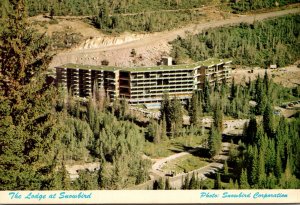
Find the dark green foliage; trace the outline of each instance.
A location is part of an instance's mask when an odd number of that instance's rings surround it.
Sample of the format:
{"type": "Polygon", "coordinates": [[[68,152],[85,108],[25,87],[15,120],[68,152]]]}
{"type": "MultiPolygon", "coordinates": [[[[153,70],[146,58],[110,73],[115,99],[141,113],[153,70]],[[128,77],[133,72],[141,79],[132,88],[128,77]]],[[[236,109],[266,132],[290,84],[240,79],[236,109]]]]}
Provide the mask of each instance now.
{"type": "Polygon", "coordinates": [[[272,137],[273,139],[274,135],[274,116],[273,112],[274,112],[271,105],[269,104],[271,103],[267,103],[265,110],[263,114],[263,123],[264,131],[267,133],[268,137],[272,137]]]}
{"type": "Polygon", "coordinates": [[[218,101],[215,106],[213,114],[213,118],[214,122],[213,124],[216,129],[219,133],[222,133],[223,129],[223,107],[221,102],[219,101],[218,101]]]}
{"type": "Polygon", "coordinates": [[[210,30],[194,36],[190,36],[184,39],[180,38],[172,42],[173,46],[172,56],[175,57],[175,52],[180,48],[182,53],[193,59],[195,61],[205,60],[210,57],[225,58],[233,57],[234,63],[239,64],[255,66],[261,66],[265,67],[271,64],[276,64],[281,67],[293,63],[299,58],[300,52],[299,48],[300,48],[298,37],[299,37],[299,15],[291,15],[261,22],[254,23],[254,25],[242,24],[238,26],[210,30]]]}
{"type": "Polygon", "coordinates": [[[161,190],[165,189],[164,183],[161,177],[158,181],[156,180],[154,181],[153,186],[153,190],[161,190]]]}
{"type": "Polygon", "coordinates": [[[211,107],[210,92],[210,88],[209,83],[206,79],[204,82],[203,95],[203,102],[202,107],[203,105],[203,111],[205,112],[209,112],[211,111],[211,107]]]}
{"type": "Polygon", "coordinates": [[[56,165],[55,157],[57,152],[56,147],[58,139],[56,121],[55,116],[52,112],[52,107],[55,100],[51,83],[46,83],[45,71],[51,59],[47,53],[47,40],[41,36],[35,35],[29,24],[27,23],[26,18],[24,2],[21,0],[9,1],[7,6],[8,12],[2,19],[5,23],[1,24],[0,43],[0,134],[0,178],[1,190],[11,190],[16,189],[20,190],[29,189],[50,189],[55,179],[54,173],[54,169],[56,165]]]}
{"type": "Polygon", "coordinates": [[[228,166],[227,159],[224,164],[224,175],[228,175],[228,166]]]}
{"type": "MultiPolygon", "coordinates": [[[[248,177],[247,177],[249,185],[253,188],[258,188],[262,189],[265,188],[269,189],[280,188],[299,188],[300,185],[298,169],[299,165],[297,157],[299,154],[298,148],[299,144],[299,115],[297,118],[289,121],[289,122],[282,117],[277,124],[273,124],[273,133],[270,137],[266,132],[263,125],[257,125],[257,130],[253,146],[248,145],[246,152],[238,158],[235,159],[235,161],[243,160],[242,156],[246,156],[246,158],[243,167],[247,169],[248,177]]],[[[240,173],[244,176],[242,181],[246,181],[245,170],[240,173]]],[[[265,117],[264,123],[271,121],[265,117]]],[[[274,117],[273,122],[277,119],[273,116],[274,117]]]]}
{"type": "Polygon", "coordinates": [[[200,127],[201,122],[202,108],[201,102],[201,98],[198,92],[194,92],[191,101],[190,116],[191,116],[190,120],[191,124],[192,124],[197,127],[200,127]]]}
{"type": "Polygon", "coordinates": [[[296,0],[281,0],[277,1],[273,0],[242,0],[238,1],[232,1],[235,3],[232,3],[232,9],[236,12],[245,12],[251,10],[255,10],[259,9],[276,7],[277,6],[281,6],[293,3],[297,3],[300,1],[296,0]]]}
{"type": "Polygon", "coordinates": [[[214,189],[222,189],[221,178],[220,173],[217,173],[216,178],[214,182],[214,189]]]}
{"type": "Polygon", "coordinates": [[[256,81],[255,84],[255,97],[254,99],[257,104],[255,108],[256,108],[256,114],[259,115],[263,114],[263,112],[264,112],[267,99],[265,98],[267,97],[265,91],[263,84],[261,80],[260,76],[258,76],[256,81]]]}
{"type": "Polygon", "coordinates": [[[169,178],[166,178],[165,183],[165,190],[171,190],[172,188],[170,184],[169,178]]]}
{"type": "Polygon", "coordinates": [[[71,184],[71,180],[69,174],[66,169],[64,164],[62,164],[61,170],[55,173],[55,180],[53,180],[51,185],[52,189],[57,190],[71,190],[72,186],[71,184]]]}
{"type": "Polygon", "coordinates": [[[220,132],[213,126],[212,127],[209,135],[208,144],[209,148],[209,152],[212,157],[216,155],[220,152],[222,147],[221,148],[222,144],[222,136],[220,132]]]}
{"type": "Polygon", "coordinates": [[[46,0],[38,2],[34,0],[26,0],[28,7],[29,12],[31,16],[36,15],[41,13],[45,13],[49,12],[51,8],[54,8],[58,16],[59,15],[97,15],[100,8],[107,6],[112,12],[117,13],[134,13],[151,11],[155,11],[163,9],[165,10],[186,9],[195,8],[200,7],[210,1],[202,0],[180,0],[182,1],[168,0],[169,1],[161,0],[144,1],[138,0],[134,1],[126,0],[116,0],[112,1],[98,0],[87,0],[83,1],[79,0],[46,0]]]}
{"type": "Polygon", "coordinates": [[[242,172],[240,178],[240,189],[249,189],[250,187],[248,182],[248,178],[247,171],[246,169],[242,169],[242,172]]]}
{"type": "Polygon", "coordinates": [[[256,138],[257,126],[256,117],[253,115],[251,115],[250,120],[248,124],[249,125],[245,127],[244,135],[244,139],[243,141],[247,144],[251,144],[251,145],[259,143],[258,142],[258,140],[256,138]]]}
{"type": "Polygon", "coordinates": [[[84,171],[80,171],[79,173],[79,177],[74,183],[74,185],[75,189],[82,190],[96,190],[98,187],[97,181],[97,177],[96,173],[94,173],[90,172],[86,170],[84,171]]]}
{"type": "MultiPolygon", "coordinates": [[[[166,130],[169,136],[174,137],[179,136],[182,134],[183,114],[183,109],[180,101],[176,98],[175,98],[171,100],[169,99],[169,95],[165,92],[163,99],[162,104],[160,109],[162,122],[164,122],[164,119],[166,119],[166,130]]],[[[164,123],[162,128],[163,130],[164,128],[164,123]]]]}

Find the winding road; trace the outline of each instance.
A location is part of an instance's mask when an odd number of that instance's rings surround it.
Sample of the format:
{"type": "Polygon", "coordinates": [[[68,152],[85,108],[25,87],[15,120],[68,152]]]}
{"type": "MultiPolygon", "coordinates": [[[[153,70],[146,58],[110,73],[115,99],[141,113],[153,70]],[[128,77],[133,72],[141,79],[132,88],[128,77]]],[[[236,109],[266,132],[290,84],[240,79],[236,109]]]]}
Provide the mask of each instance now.
{"type": "Polygon", "coordinates": [[[294,9],[289,9],[264,13],[245,15],[234,15],[226,19],[201,22],[197,24],[191,24],[184,27],[168,31],[154,33],[142,35],[138,38],[118,44],[107,45],[103,44],[97,44],[96,48],[86,48],[80,47],[57,54],[54,58],[50,66],[52,68],[69,63],[83,64],[96,65],[100,65],[102,60],[109,60],[110,65],[125,66],[132,66],[132,61],[128,60],[131,49],[135,49],[139,55],[144,57],[139,61],[139,65],[154,66],[164,53],[169,53],[171,49],[169,42],[180,36],[184,38],[188,34],[195,34],[200,33],[204,30],[214,28],[234,25],[242,23],[252,23],[255,21],[261,21],[270,18],[282,16],[290,14],[300,13],[300,8],[292,8],[294,9]]]}

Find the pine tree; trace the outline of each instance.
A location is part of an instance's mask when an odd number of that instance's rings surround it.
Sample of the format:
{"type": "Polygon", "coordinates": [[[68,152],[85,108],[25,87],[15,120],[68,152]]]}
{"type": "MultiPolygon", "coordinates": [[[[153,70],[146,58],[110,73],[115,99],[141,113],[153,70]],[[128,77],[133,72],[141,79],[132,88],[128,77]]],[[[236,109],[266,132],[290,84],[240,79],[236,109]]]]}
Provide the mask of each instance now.
{"type": "Polygon", "coordinates": [[[233,77],[231,85],[231,97],[232,99],[236,98],[236,89],[235,80],[233,77]]]}
{"type": "Polygon", "coordinates": [[[171,132],[172,121],[171,112],[171,104],[168,93],[164,93],[163,98],[161,105],[160,111],[161,115],[161,119],[165,119],[166,121],[166,132],[169,133],[171,132]]]}
{"type": "Polygon", "coordinates": [[[222,187],[220,173],[217,173],[216,178],[214,182],[214,189],[222,189],[222,187]]]}
{"type": "Polygon", "coordinates": [[[263,150],[264,150],[261,146],[259,153],[259,157],[258,161],[259,159],[258,170],[258,186],[260,187],[257,187],[262,189],[265,188],[266,175],[265,168],[265,159],[263,150]]]}
{"type": "Polygon", "coordinates": [[[228,168],[227,159],[224,164],[224,175],[228,175],[228,168]]]}
{"type": "Polygon", "coordinates": [[[215,106],[213,116],[214,122],[214,126],[220,134],[221,132],[222,134],[223,128],[223,111],[221,102],[217,102],[215,106]]]}
{"type": "Polygon", "coordinates": [[[244,142],[247,144],[251,144],[252,145],[258,142],[258,140],[257,142],[255,138],[257,131],[257,124],[255,115],[251,115],[249,123],[247,127],[246,128],[245,133],[244,137],[245,136],[244,142]]]}
{"type": "Polygon", "coordinates": [[[211,111],[211,107],[210,94],[210,86],[208,80],[207,82],[207,78],[204,82],[203,91],[203,111],[208,113],[209,112],[211,111]]]}
{"type": "Polygon", "coordinates": [[[187,189],[191,190],[194,189],[198,189],[198,184],[194,173],[193,173],[191,178],[189,182],[189,188],[187,189]]]}
{"type": "Polygon", "coordinates": [[[0,131],[1,138],[0,159],[1,163],[0,172],[1,189],[5,190],[18,189],[51,189],[51,184],[54,179],[56,147],[56,143],[58,139],[55,123],[56,118],[52,110],[55,99],[51,83],[45,81],[46,78],[45,73],[51,58],[47,53],[47,40],[41,36],[34,33],[27,21],[26,10],[23,0],[10,1],[10,11],[3,21],[2,30],[0,34],[0,131]]]}
{"type": "Polygon", "coordinates": [[[157,181],[156,179],[154,182],[153,186],[153,190],[163,190],[164,188],[164,184],[162,178],[161,178],[157,181]]]}
{"type": "Polygon", "coordinates": [[[183,118],[183,114],[181,102],[177,98],[173,98],[175,99],[172,99],[171,104],[170,111],[171,109],[171,119],[174,126],[172,128],[172,134],[175,136],[180,136],[182,134],[183,118]]]}
{"type": "Polygon", "coordinates": [[[192,124],[197,127],[199,127],[199,126],[201,122],[201,116],[200,118],[201,112],[201,108],[199,102],[200,102],[199,100],[199,96],[197,92],[194,92],[192,96],[191,103],[190,116],[192,117],[190,118],[191,124],[192,124]]]}
{"type": "Polygon", "coordinates": [[[230,184],[226,187],[229,189],[234,189],[235,187],[234,188],[234,183],[232,178],[230,178],[229,183],[230,184]]]}
{"type": "Polygon", "coordinates": [[[277,147],[276,156],[276,161],[274,173],[277,179],[279,179],[281,177],[282,169],[282,164],[279,150],[277,147]]]}
{"type": "Polygon", "coordinates": [[[253,159],[251,168],[251,172],[249,182],[251,185],[255,185],[258,184],[258,177],[259,173],[258,164],[258,150],[256,145],[254,145],[253,152],[253,159]]]}
{"type": "Polygon", "coordinates": [[[265,93],[264,88],[261,81],[260,76],[258,76],[256,81],[255,88],[255,100],[257,104],[256,107],[256,113],[257,115],[261,115],[263,112],[265,108],[266,104],[266,97],[265,93]]]}
{"type": "Polygon", "coordinates": [[[267,70],[265,70],[264,78],[263,82],[265,90],[267,96],[269,96],[269,88],[270,86],[269,77],[267,73],[267,70]]]}
{"type": "Polygon", "coordinates": [[[248,182],[247,169],[242,169],[242,172],[240,178],[240,189],[249,189],[250,187],[250,186],[248,182]]]}
{"type": "Polygon", "coordinates": [[[165,185],[165,190],[171,190],[172,189],[170,183],[169,178],[166,178],[165,185]]]}
{"type": "Polygon", "coordinates": [[[274,116],[272,106],[271,107],[270,103],[267,103],[266,107],[263,114],[263,125],[264,129],[268,136],[268,137],[273,138],[274,138],[275,134],[274,136],[274,116]]]}
{"type": "Polygon", "coordinates": [[[208,143],[210,156],[212,156],[212,157],[218,154],[221,150],[222,140],[221,135],[218,131],[214,126],[212,126],[209,136],[208,143]]]}
{"type": "Polygon", "coordinates": [[[163,140],[167,138],[166,122],[166,119],[164,115],[163,119],[162,119],[160,124],[161,128],[161,139],[163,139],[163,140]]]}

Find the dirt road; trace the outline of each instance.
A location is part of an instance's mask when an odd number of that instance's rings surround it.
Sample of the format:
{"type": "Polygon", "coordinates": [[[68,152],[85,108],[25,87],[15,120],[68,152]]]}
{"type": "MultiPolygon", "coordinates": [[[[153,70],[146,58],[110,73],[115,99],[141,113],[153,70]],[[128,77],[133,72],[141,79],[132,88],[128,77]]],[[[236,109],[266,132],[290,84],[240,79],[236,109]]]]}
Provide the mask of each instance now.
{"type": "Polygon", "coordinates": [[[125,66],[132,66],[134,60],[129,58],[132,49],[136,50],[137,54],[141,56],[138,62],[134,63],[138,65],[155,65],[163,53],[169,53],[171,46],[167,43],[177,38],[177,36],[185,37],[189,33],[195,34],[207,29],[233,25],[241,23],[252,23],[255,21],[260,21],[269,18],[291,14],[300,13],[300,8],[291,9],[266,13],[247,15],[235,15],[227,19],[219,20],[196,24],[189,25],[185,27],[169,31],[162,32],[144,35],[140,38],[131,41],[116,45],[99,45],[98,48],[86,49],[77,48],[65,53],[58,54],[53,60],[50,67],[54,67],[62,64],[71,63],[98,65],[105,59],[109,59],[110,65],[125,66]]]}

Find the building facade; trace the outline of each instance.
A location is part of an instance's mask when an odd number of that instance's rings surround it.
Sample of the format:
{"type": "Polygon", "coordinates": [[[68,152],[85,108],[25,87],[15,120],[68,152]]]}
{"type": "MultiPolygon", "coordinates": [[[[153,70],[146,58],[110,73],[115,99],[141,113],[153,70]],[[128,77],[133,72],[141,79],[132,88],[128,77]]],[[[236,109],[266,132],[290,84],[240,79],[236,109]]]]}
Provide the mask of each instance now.
{"type": "Polygon", "coordinates": [[[171,97],[175,97],[182,100],[187,100],[191,98],[192,94],[195,90],[201,90],[206,80],[212,85],[216,83],[226,83],[230,82],[231,74],[231,60],[208,59],[208,60],[186,65],[164,65],[153,67],[143,67],[123,68],[104,66],[87,66],[71,64],[60,66],[56,68],[57,83],[64,88],[69,90],[74,96],[83,97],[89,97],[97,87],[99,89],[103,88],[111,99],[122,98],[127,99],[130,104],[143,104],[160,103],[165,92],[167,92],[171,97]]]}

